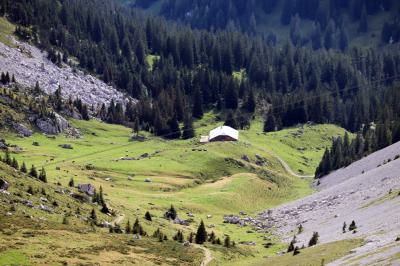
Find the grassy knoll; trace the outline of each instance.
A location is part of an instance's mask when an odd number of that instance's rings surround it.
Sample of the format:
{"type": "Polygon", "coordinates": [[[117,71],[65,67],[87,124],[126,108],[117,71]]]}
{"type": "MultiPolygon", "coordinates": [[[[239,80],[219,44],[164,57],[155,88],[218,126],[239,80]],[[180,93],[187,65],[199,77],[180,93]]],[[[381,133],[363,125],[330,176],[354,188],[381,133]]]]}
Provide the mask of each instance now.
{"type": "MultiPolygon", "coordinates": [[[[6,18],[2,17],[0,17],[0,42],[1,42],[10,47],[13,47],[14,45],[14,44],[10,38],[10,36],[14,34],[15,28],[15,26],[9,22],[6,18]]],[[[0,54],[1,56],[1,51],[0,54]]]]}
{"type": "Polygon", "coordinates": [[[266,133],[268,134],[261,133],[263,124],[259,121],[252,124],[251,130],[242,133],[242,139],[247,140],[251,140],[251,143],[262,147],[283,159],[294,171],[300,174],[313,175],[321,159],[326,147],[330,147],[332,141],[332,137],[343,136],[346,132],[341,128],[334,125],[307,125],[286,129],[276,132],[266,133]]]}
{"type": "MultiPolygon", "coordinates": [[[[335,126],[306,126],[300,138],[291,134],[300,130],[295,128],[264,135],[261,131],[262,122],[254,122],[250,130],[241,132],[241,141],[237,143],[212,143],[200,146],[197,139],[168,141],[143,133],[148,138],[144,141],[130,141],[131,129],[120,126],[107,124],[96,121],[81,121],[71,120],[71,124],[80,130],[83,136],[79,139],[72,139],[62,135],[52,138],[37,133],[30,138],[20,138],[12,134],[5,135],[7,142],[20,146],[24,151],[12,154],[21,162],[25,161],[28,166],[35,164],[38,168],[42,166],[46,168],[50,182],[59,182],[65,186],[72,177],[77,183],[92,183],[97,187],[102,186],[105,192],[105,197],[112,202],[113,206],[125,214],[124,226],[128,218],[132,223],[138,216],[146,231],[151,233],[159,227],[171,238],[179,230],[183,230],[185,236],[195,231],[201,219],[205,220],[206,226],[213,225],[208,231],[214,231],[222,239],[224,234],[229,234],[236,243],[243,241],[256,241],[256,247],[239,246],[234,252],[229,252],[217,246],[209,245],[215,257],[215,264],[239,259],[252,261],[267,255],[272,255],[282,247],[276,238],[272,248],[266,250],[263,246],[265,234],[252,232],[250,227],[239,228],[235,225],[223,224],[223,214],[238,214],[240,210],[254,216],[260,210],[308,195],[312,192],[308,180],[290,176],[285,170],[274,154],[278,155],[287,161],[295,170],[300,169],[307,173],[316,166],[318,157],[322,155],[322,146],[329,143],[331,137],[344,132],[335,126]],[[162,218],[170,203],[174,205],[181,220],[190,218],[186,213],[192,213],[194,222],[188,227],[177,225],[162,218]],[[150,211],[153,216],[153,222],[144,221],[143,217],[146,211],[150,211]],[[139,160],[121,160],[122,157],[133,157],[137,158],[146,153],[150,156],[139,160]],[[264,159],[264,167],[256,166],[256,154],[264,159]],[[61,144],[71,144],[74,149],[62,149],[61,144]],[[251,159],[247,162],[241,159],[244,154],[251,159]],[[311,147],[305,152],[298,147],[311,147]],[[310,163],[307,166],[301,163],[306,160],[310,163]],[[39,142],[39,146],[32,145],[33,141],[39,142]],[[296,156],[305,156],[299,160],[296,156]],[[152,182],[145,182],[149,177],[152,182]],[[107,176],[112,180],[106,181],[107,176]]],[[[198,135],[207,134],[209,130],[218,125],[215,121],[215,115],[209,113],[201,120],[195,123],[198,135]]]]}

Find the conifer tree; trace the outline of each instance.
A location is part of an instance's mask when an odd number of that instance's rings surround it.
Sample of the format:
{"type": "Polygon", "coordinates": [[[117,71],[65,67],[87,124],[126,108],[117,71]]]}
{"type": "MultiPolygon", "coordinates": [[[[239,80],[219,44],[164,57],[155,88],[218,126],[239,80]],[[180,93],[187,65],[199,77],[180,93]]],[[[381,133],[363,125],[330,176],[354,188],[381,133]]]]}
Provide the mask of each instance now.
{"type": "Polygon", "coordinates": [[[201,222],[198,228],[195,239],[196,244],[202,244],[207,241],[207,234],[203,220],[201,220],[201,222]]]}
{"type": "Polygon", "coordinates": [[[102,204],[101,212],[106,214],[110,213],[110,211],[106,203],[104,201],[102,204]]]}
{"type": "Polygon", "coordinates": [[[90,216],[90,218],[93,223],[97,223],[97,215],[95,209],[92,209],[90,216]]]}
{"type": "Polygon", "coordinates": [[[358,29],[358,32],[362,33],[366,33],[368,30],[368,16],[367,11],[365,5],[364,5],[362,10],[360,22],[358,29]]]}
{"type": "Polygon", "coordinates": [[[38,178],[38,174],[36,169],[34,165],[33,164],[30,170],[29,174],[31,177],[38,178]]]}
{"type": "Polygon", "coordinates": [[[38,179],[39,177],[39,180],[45,183],[47,183],[47,179],[46,172],[43,166],[41,170],[38,179]]]}
{"type": "Polygon", "coordinates": [[[71,178],[68,184],[70,188],[71,187],[72,187],[76,186],[74,184],[74,180],[75,179],[71,178]]]}
{"type": "Polygon", "coordinates": [[[148,210],[145,214],[145,219],[148,221],[152,221],[152,219],[151,215],[149,211],[148,210]]]}
{"type": "Polygon", "coordinates": [[[184,122],[182,136],[183,139],[190,139],[194,137],[195,136],[195,132],[193,122],[192,115],[188,113],[184,115],[184,122]]]}
{"type": "Polygon", "coordinates": [[[125,232],[126,234],[130,234],[131,232],[131,228],[130,221],[129,219],[126,225],[125,232]]]}
{"type": "Polygon", "coordinates": [[[269,111],[266,119],[264,123],[264,126],[263,131],[266,132],[272,132],[276,130],[276,123],[275,118],[272,112],[273,111],[269,111]]]}
{"type": "Polygon", "coordinates": [[[229,248],[231,247],[231,242],[230,237],[231,236],[227,235],[224,241],[224,247],[229,248]]]}
{"type": "Polygon", "coordinates": [[[25,162],[23,162],[23,163],[20,170],[22,173],[27,173],[27,168],[25,162]]]}
{"type": "Polygon", "coordinates": [[[19,165],[17,160],[14,158],[13,157],[11,165],[14,169],[18,170],[19,169],[19,165]]]}
{"type": "Polygon", "coordinates": [[[353,231],[357,229],[357,227],[355,221],[353,220],[349,226],[348,230],[351,231],[353,231]]]}
{"type": "Polygon", "coordinates": [[[6,164],[11,166],[12,162],[12,161],[9,150],[7,149],[5,153],[4,163],[6,163],[6,164]]]}
{"type": "Polygon", "coordinates": [[[310,247],[316,245],[318,242],[319,236],[318,232],[314,232],[312,237],[309,242],[308,246],[310,247]]]}
{"type": "Polygon", "coordinates": [[[203,117],[203,96],[199,87],[196,87],[195,89],[193,103],[193,117],[199,119],[203,117]]]}
{"type": "Polygon", "coordinates": [[[238,129],[239,128],[238,125],[235,115],[233,112],[234,111],[229,111],[226,118],[224,125],[227,126],[231,127],[235,129],[238,129]]]}
{"type": "Polygon", "coordinates": [[[293,251],[293,256],[295,256],[299,254],[300,254],[300,250],[298,246],[296,246],[293,251]]]}
{"type": "Polygon", "coordinates": [[[296,236],[294,236],[288,247],[287,252],[289,253],[293,251],[295,247],[294,244],[295,246],[296,240],[296,236]]]}
{"type": "Polygon", "coordinates": [[[250,113],[254,113],[256,108],[256,104],[253,90],[250,90],[250,91],[247,97],[246,101],[244,105],[245,110],[250,113]]]}
{"type": "Polygon", "coordinates": [[[188,240],[189,243],[193,243],[194,239],[194,234],[192,231],[189,235],[188,240]]]}

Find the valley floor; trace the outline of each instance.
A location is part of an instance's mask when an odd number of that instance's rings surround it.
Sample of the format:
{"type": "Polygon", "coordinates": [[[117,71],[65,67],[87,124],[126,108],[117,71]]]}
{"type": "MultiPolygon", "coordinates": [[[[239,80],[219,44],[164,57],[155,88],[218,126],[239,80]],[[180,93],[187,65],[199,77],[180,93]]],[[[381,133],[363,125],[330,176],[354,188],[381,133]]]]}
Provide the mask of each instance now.
{"type": "MultiPolygon", "coordinates": [[[[256,120],[249,131],[240,131],[241,139],[239,143],[212,143],[205,145],[200,145],[197,138],[190,140],[166,141],[143,133],[146,139],[142,142],[130,140],[131,130],[120,126],[110,125],[95,121],[79,121],[71,120],[71,124],[81,131],[82,138],[74,139],[64,136],[50,138],[38,133],[29,138],[20,138],[7,132],[4,136],[7,142],[20,148],[12,153],[20,162],[25,161],[27,165],[33,164],[38,168],[44,166],[51,183],[60,183],[66,187],[72,177],[76,184],[90,183],[98,188],[102,185],[107,201],[123,215],[117,220],[123,229],[128,220],[132,223],[137,217],[142,220],[146,211],[150,211],[154,218],[152,223],[143,222],[144,229],[151,234],[159,227],[171,238],[178,230],[182,230],[187,238],[190,232],[195,232],[200,220],[204,220],[208,232],[214,231],[219,238],[229,235],[237,244],[237,248],[229,250],[210,244],[205,245],[211,254],[212,259],[209,265],[240,264],[250,264],[261,260],[265,256],[271,256],[287,247],[271,231],[255,230],[248,226],[242,227],[232,224],[224,223],[223,215],[255,215],[262,210],[309,195],[312,191],[309,179],[302,175],[311,175],[323,153],[325,146],[329,145],[332,137],[344,134],[344,130],[331,125],[306,125],[269,134],[262,133],[262,123],[256,120]],[[175,224],[162,218],[164,213],[172,203],[176,207],[179,218],[195,220],[188,226],[175,224]],[[63,144],[70,144],[73,149],[62,149],[63,144]],[[273,242],[272,246],[268,249],[263,246],[267,242],[273,242]],[[287,171],[289,165],[297,175],[287,171]],[[250,159],[243,160],[244,155],[250,159]],[[39,145],[31,145],[35,141],[39,145]],[[282,164],[283,159],[287,165],[282,164]]],[[[217,125],[212,114],[208,114],[203,120],[196,122],[197,134],[204,134],[217,125]]],[[[13,252],[7,249],[3,252],[13,252]]]]}

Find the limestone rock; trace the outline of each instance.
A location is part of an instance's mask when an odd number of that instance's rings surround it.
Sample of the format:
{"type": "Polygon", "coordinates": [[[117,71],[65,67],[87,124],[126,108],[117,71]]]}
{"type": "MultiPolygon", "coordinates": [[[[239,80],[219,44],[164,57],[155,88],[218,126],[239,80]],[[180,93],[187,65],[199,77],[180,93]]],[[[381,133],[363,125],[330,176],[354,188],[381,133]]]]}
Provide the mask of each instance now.
{"type": "Polygon", "coordinates": [[[25,137],[29,137],[32,136],[33,133],[32,130],[28,129],[27,127],[22,124],[16,123],[15,124],[14,122],[13,127],[17,132],[20,135],[25,137]]]}
{"type": "Polygon", "coordinates": [[[47,134],[56,135],[61,133],[65,131],[69,126],[69,124],[67,120],[58,114],[54,112],[54,118],[39,118],[36,120],[36,124],[39,129],[43,132],[47,134]]]}

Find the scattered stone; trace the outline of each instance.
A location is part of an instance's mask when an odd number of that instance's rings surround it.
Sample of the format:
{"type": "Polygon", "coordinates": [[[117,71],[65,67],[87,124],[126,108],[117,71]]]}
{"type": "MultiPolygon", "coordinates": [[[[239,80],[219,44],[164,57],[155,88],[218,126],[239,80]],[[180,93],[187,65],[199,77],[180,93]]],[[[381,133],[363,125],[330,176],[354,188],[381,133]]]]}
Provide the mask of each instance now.
{"type": "Polygon", "coordinates": [[[232,215],[225,215],[224,218],[224,223],[237,224],[241,226],[245,226],[246,225],[245,221],[238,216],[232,215]]]}
{"type": "Polygon", "coordinates": [[[4,139],[0,139],[0,149],[7,149],[7,147],[6,143],[4,139]]]}
{"type": "Polygon", "coordinates": [[[58,146],[62,148],[65,149],[73,149],[72,145],[70,144],[62,144],[58,146]]]}
{"type": "Polygon", "coordinates": [[[152,181],[150,178],[146,178],[144,181],[144,182],[149,183],[153,182],[152,181]]]}
{"type": "Polygon", "coordinates": [[[250,162],[250,158],[246,155],[244,155],[240,158],[243,160],[247,162],[250,162]]]}
{"type": "Polygon", "coordinates": [[[176,224],[177,224],[185,226],[189,226],[192,220],[184,220],[177,218],[174,220],[175,225],[176,224]]]}
{"type": "Polygon", "coordinates": [[[20,136],[24,137],[28,137],[32,136],[33,133],[32,130],[28,129],[27,127],[22,124],[15,123],[14,122],[13,127],[17,132],[20,136]]]}
{"type": "Polygon", "coordinates": [[[52,213],[54,212],[53,209],[45,205],[41,204],[40,206],[39,204],[39,209],[47,212],[52,213]]]}
{"type": "Polygon", "coordinates": [[[142,154],[139,158],[140,159],[142,159],[149,158],[149,154],[147,153],[142,154]]]}
{"type": "Polygon", "coordinates": [[[83,193],[85,193],[90,196],[93,196],[95,191],[95,187],[93,185],[89,184],[79,184],[78,186],[78,190],[83,193]]]}
{"type": "Polygon", "coordinates": [[[88,196],[83,194],[79,194],[73,193],[72,192],[71,197],[79,201],[84,203],[88,203],[90,200],[88,196]]]}
{"type": "Polygon", "coordinates": [[[65,129],[65,134],[67,138],[78,139],[82,138],[81,133],[78,129],[71,127],[65,129]]]}
{"type": "Polygon", "coordinates": [[[207,215],[207,219],[213,218],[212,217],[212,215],[207,215]]]}
{"type": "Polygon", "coordinates": [[[238,243],[240,244],[250,246],[256,246],[256,243],[253,241],[242,241],[238,243]]]}
{"type": "Polygon", "coordinates": [[[21,201],[21,203],[27,206],[32,208],[34,206],[32,201],[30,201],[25,199],[21,201]]]}
{"type": "Polygon", "coordinates": [[[44,197],[40,197],[40,200],[44,202],[48,202],[48,199],[44,197]]]}
{"type": "Polygon", "coordinates": [[[9,184],[6,180],[0,179],[0,190],[6,191],[7,189],[8,191],[9,185],[9,184]]]}
{"type": "Polygon", "coordinates": [[[55,193],[61,194],[65,194],[65,193],[64,189],[60,188],[56,188],[55,191],[55,193]]]}

